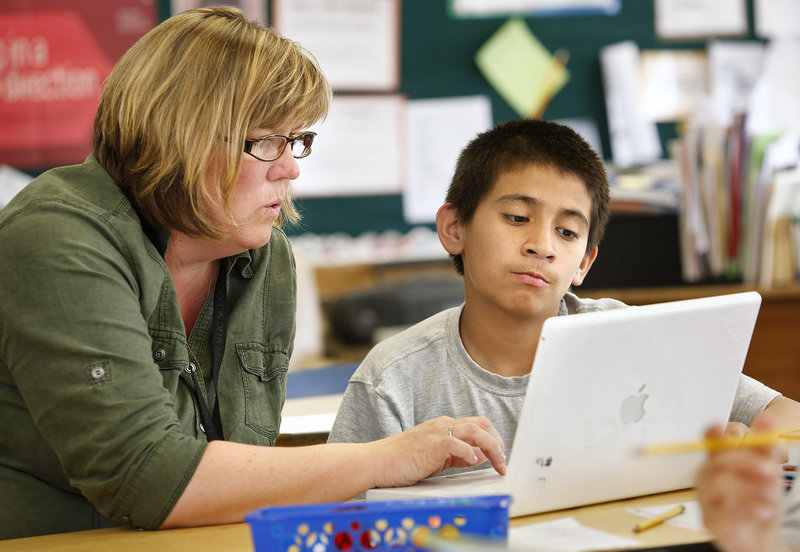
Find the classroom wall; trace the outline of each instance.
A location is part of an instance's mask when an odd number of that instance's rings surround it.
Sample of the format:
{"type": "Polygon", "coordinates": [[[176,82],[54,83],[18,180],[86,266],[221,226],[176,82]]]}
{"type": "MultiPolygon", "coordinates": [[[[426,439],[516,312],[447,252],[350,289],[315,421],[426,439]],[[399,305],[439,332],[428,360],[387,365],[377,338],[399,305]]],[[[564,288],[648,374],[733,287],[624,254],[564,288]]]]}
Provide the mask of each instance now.
{"type": "MultiPolygon", "coordinates": [[[[506,21],[507,17],[457,18],[448,15],[448,0],[401,0],[401,81],[398,91],[411,99],[463,96],[481,94],[490,98],[496,123],[518,118],[516,112],[495,92],[474,63],[474,52],[506,21]]],[[[570,81],[552,100],[543,117],[547,119],[585,117],[594,119],[600,131],[604,158],[611,158],[598,52],[603,46],[625,40],[634,40],[641,49],[705,48],[705,42],[663,42],[655,36],[653,0],[621,0],[621,9],[614,16],[588,15],[524,18],[537,38],[552,52],[565,47],[569,52],[570,81]]],[[[308,198],[298,201],[304,216],[302,227],[287,229],[290,235],[310,232],[323,234],[343,232],[356,236],[366,231],[395,230],[405,232],[411,228],[403,219],[401,198],[398,194],[377,196],[320,198],[308,198]]],[[[658,125],[663,142],[675,135],[674,125],[658,125]]],[[[169,0],[159,0],[159,12],[162,19],[170,14],[169,0]]],[[[752,16],[752,0],[747,0],[748,8],[752,16]]]]}
{"type": "MultiPolygon", "coordinates": [[[[484,95],[490,99],[495,123],[517,118],[517,114],[494,90],[479,71],[474,61],[475,53],[507,19],[506,17],[456,18],[448,13],[448,0],[399,0],[401,4],[401,59],[399,92],[412,99],[484,95]]],[[[591,118],[599,129],[603,157],[610,158],[610,153],[602,77],[598,55],[601,47],[625,40],[634,40],[641,49],[688,48],[705,48],[705,42],[664,42],[656,37],[654,21],[654,0],[621,0],[621,10],[613,16],[587,15],[524,18],[533,33],[550,52],[565,48],[569,53],[570,80],[551,101],[544,115],[546,119],[591,118]]],[[[603,252],[586,285],[667,285],[680,282],[677,220],[675,215],[656,217],[616,215],[612,220],[603,244],[603,252]],[[626,269],[617,270],[621,263],[626,269]]],[[[298,203],[304,218],[301,226],[286,228],[291,237],[307,232],[322,234],[341,232],[356,236],[368,231],[378,232],[389,230],[407,232],[411,227],[403,220],[401,195],[368,196],[302,199],[298,203]]],[[[171,15],[170,0],[157,0],[158,17],[163,20],[171,15]]],[[[663,142],[675,136],[674,124],[659,126],[663,142]]],[[[752,0],[747,1],[752,23],[752,0]]]]}
{"type": "MultiPolygon", "coordinates": [[[[493,89],[474,64],[474,53],[507,19],[501,18],[457,19],[448,15],[447,0],[402,0],[401,91],[410,99],[417,99],[481,94],[490,98],[496,123],[518,118],[517,114],[493,89]]],[[[552,100],[543,117],[547,119],[587,117],[595,121],[600,131],[604,158],[610,158],[606,113],[598,52],[603,46],[625,40],[633,40],[643,49],[688,48],[705,48],[705,42],[663,42],[655,34],[653,0],[622,0],[620,12],[613,16],[591,15],[555,17],[526,17],[525,21],[540,41],[552,52],[565,47],[569,52],[570,81],[552,100]]],[[[299,201],[305,217],[302,228],[289,231],[294,234],[305,231],[318,233],[345,232],[355,236],[367,230],[379,231],[391,229],[406,231],[410,228],[403,219],[400,195],[364,197],[308,199],[299,201]],[[341,212],[349,212],[348,217],[342,217],[341,212]]],[[[674,125],[658,125],[663,142],[675,135],[674,125]]],[[[752,0],[748,0],[748,9],[752,11],[752,0]]]]}
{"type": "MultiPolygon", "coordinates": [[[[474,63],[474,54],[508,17],[456,18],[448,13],[448,0],[401,0],[401,79],[398,91],[413,99],[482,95],[490,98],[495,124],[514,119],[519,116],[493,89],[474,63]]],[[[565,48],[569,53],[570,80],[552,100],[544,114],[544,119],[590,118],[599,129],[604,159],[611,157],[599,54],[601,47],[625,40],[634,40],[641,49],[706,49],[705,41],[688,42],[664,41],[655,36],[654,0],[621,0],[621,9],[614,15],[569,15],[554,17],[524,17],[532,32],[549,51],[565,48]]],[[[612,217],[598,259],[585,283],[585,287],[668,286],[682,284],[677,214],[652,216],[620,214],[612,217]]],[[[328,234],[341,232],[354,236],[370,231],[377,232],[392,230],[406,232],[412,228],[403,218],[401,195],[378,195],[301,199],[297,201],[304,218],[300,226],[286,229],[290,237],[305,233],[328,234]]],[[[662,144],[677,135],[673,124],[658,124],[662,144]]],[[[170,15],[169,0],[158,0],[161,18],[170,15]]],[[[753,0],[747,0],[748,18],[752,25],[753,0]]],[[[740,38],[754,39],[752,27],[748,36],[740,38]]]]}

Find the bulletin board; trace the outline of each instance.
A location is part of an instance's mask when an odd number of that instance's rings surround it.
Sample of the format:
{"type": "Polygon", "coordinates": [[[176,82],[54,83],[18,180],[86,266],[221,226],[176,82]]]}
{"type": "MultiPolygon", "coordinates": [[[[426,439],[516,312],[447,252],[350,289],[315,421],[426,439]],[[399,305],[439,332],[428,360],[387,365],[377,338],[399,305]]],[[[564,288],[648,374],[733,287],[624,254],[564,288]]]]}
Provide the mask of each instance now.
{"type": "MultiPolygon", "coordinates": [[[[481,95],[490,97],[495,124],[519,117],[493,89],[482,75],[474,61],[474,54],[505,21],[506,17],[458,18],[449,13],[448,0],[402,0],[400,85],[397,91],[412,99],[481,95]]],[[[583,14],[524,18],[534,35],[552,52],[562,48],[568,50],[570,79],[564,88],[553,98],[544,114],[544,119],[591,118],[599,128],[604,158],[611,158],[599,55],[601,47],[625,40],[634,40],[640,49],[705,48],[706,42],[665,42],[655,35],[654,0],[622,0],[620,9],[615,15],[583,14]]],[[[304,219],[299,226],[286,229],[290,235],[311,232],[323,234],[342,232],[355,236],[367,231],[397,230],[404,233],[410,228],[403,218],[402,198],[399,194],[327,198],[309,198],[297,201],[304,219]]],[[[658,125],[663,144],[675,134],[674,125],[658,125]]],[[[160,14],[169,15],[169,0],[159,0],[160,14]]],[[[748,18],[752,22],[752,0],[748,0],[748,18]]]]}
{"type": "MultiPolygon", "coordinates": [[[[489,85],[474,62],[474,54],[493,33],[505,22],[506,18],[454,18],[448,12],[447,0],[402,0],[401,92],[414,99],[482,94],[490,97],[495,124],[517,118],[517,114],[489,85]]],[[[688,48],[705,48],[705,42],[665,42],[658,39],[655,32],[653,0],[622,0],[621,8],[616,15],[580,15],[553,17],[526,17],[525,21],[539,40],[552,52],[564,47],[569,53],[570,81],[551,101],[544,115],[545,119],[584,117],[593,119],[600,130],[604,158],[610,158],[606,113],[600,64],[598,53],[603,46],[625,40],[633,40],[643,49],[688,48]]],[[[409,229],[402,216],[402,199],[398,196],[375,196],[359,198],[306,199],[300,202],[304,218],[301,228],[290,229],[290,233],[311,232],[321,233],[344,232],[355,235],[368,230],[377,231],[392,229],[405,232],[409,229]]],[[[663,143],[675,135],[674,125],[658,125],[663,143]]],[[[752,1],[747,8],[752,10],[752,1]]]]}

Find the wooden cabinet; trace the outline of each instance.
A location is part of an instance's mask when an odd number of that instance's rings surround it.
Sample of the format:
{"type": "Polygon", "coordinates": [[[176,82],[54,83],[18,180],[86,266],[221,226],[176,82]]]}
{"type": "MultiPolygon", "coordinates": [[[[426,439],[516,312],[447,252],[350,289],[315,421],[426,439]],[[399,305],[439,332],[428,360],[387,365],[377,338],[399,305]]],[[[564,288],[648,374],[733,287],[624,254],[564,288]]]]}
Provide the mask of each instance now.
{"type": "MultiPolygon", "coordinates": [[[[754,290],[762,295],[762,304],[744,370],[749,375],[795,400],[800,400],[800,285],[774,289],[765,289],[754,286],[732,284],[728,285],[707,285],[643,288],[639,287],[590,289],[576,288],[575,293],[582,297],[611,297],[632,305],[639,305],[754,290]]],[[[455,275],[450,260],[438,262],[412,263],[389,265],[357,265],[319,269],[316,275],[322,302],[333,300],[342,293],[424,273],[448,274],[455,275]]],[[[329,355],[356,363],[368,351],[369,347],[346,347],[332,342],[329,346],[329,355]]]]}

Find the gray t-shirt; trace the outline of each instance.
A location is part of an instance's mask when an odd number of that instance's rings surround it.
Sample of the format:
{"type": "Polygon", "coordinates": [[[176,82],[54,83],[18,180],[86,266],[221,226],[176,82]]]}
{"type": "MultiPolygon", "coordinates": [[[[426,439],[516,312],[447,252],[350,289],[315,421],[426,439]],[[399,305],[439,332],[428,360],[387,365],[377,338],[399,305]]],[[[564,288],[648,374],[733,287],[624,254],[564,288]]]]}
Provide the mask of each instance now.
{"type": "MultiPolygon", "coordinates": [[[[402,332],[379,343],[370,351],[351,378],[329,437],[329,442],[367,442],[399,433],[429,419],[444,415],[456,418],[483,415],[491,421],[504,441],[506,454],[510,455],[513,441],[528,382],[530,376],[506,377],[489,372],[474,362],[467,352],[460,338],[458,327],[463,305],[438,313],[402,332]]],[[[749,424],[779,393],[744,375],[740,380],[730,419],[749,424]]],[[[568,292],[560,304],[559,315],[564,315],[628,307],[624,303],[611,299],[581,299],[568,292]]]]}

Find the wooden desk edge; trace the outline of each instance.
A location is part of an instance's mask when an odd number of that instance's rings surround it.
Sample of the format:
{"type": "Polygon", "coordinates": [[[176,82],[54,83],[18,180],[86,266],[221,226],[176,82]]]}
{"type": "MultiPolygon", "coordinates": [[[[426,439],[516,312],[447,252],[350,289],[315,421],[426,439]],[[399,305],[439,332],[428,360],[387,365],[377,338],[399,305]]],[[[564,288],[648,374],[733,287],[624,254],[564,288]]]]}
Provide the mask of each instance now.
{"type": "MultiPolygon", "coordinates": [[[[220,550],[250,552],[254,550],[249,528],[246,523],[153,531],[143,531],[122,527],[24,538],[0,541],[0,552],[28,552],[46,549],[50,552],[104,552],[111,549],[117,552],[131,552],[149,549],[177,552],[215,552],[220,550]]],[[[699,533],[666,524],[635,535],[631,529],[644,518],[626,512],[629,508],[686,502],[695,500],[694,490],[684,490],[550,512],[512,519],[510,523],[511,528],[571,516],[585,526],[638,540],[645,546],[654,546],[703,542],[711,540],[710,533],[699,533]]]]}

